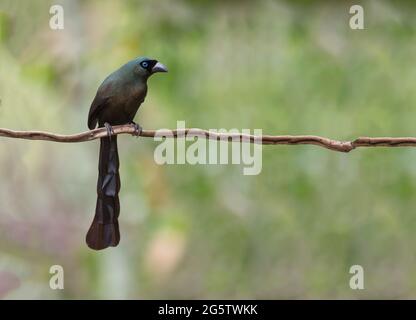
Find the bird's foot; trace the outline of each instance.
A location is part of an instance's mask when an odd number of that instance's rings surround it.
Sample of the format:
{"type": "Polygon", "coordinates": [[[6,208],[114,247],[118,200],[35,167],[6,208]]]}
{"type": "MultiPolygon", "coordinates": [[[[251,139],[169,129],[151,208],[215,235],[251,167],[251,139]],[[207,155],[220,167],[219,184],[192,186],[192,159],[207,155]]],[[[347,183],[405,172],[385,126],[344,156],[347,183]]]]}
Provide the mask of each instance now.
{"type": "Polygon", "coordinates": [[[131,123],[134,127],[135,130],[133,134],[134,136],[139,137],[141,135],[142,131],[142,127],[138,124],[132,121],[131,123]]]}
{"type": "Polygon", "coordinates": [[[114,131],[112,127],[109,123],[105,122],[107,123],[104,123],[104,125],[107,130],[107,134],[111,141],[111,136],[114,135],[114,131]]]}

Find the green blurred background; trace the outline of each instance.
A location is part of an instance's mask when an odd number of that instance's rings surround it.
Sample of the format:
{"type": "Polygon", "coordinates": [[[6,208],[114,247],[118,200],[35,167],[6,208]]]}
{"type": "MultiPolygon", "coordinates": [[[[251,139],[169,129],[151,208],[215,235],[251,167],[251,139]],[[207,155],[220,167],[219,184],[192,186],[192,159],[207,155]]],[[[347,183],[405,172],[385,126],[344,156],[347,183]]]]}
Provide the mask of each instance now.
{"type": "MultiPolygon", "coordinates": [[[[263,150],[263,170],[259,176],[243,176],[241,165],[181,165],[159,166],[153,161],[154,141],[123,136],[119,140],[122,185],[120,218],[122,237],[119,247],[96,252],[87,248],[83,239],[95,212],[98,142],[67,144],[0,138],[0,297],[9,299],[182,298],[416,298],[416,150],[411,148],[358,149],[347,155],[311,146],[265,146],[263,150]],[[65,271],[65,290],[49,289],[49,266],[61,264],[65,271]],[[349,268],[355,264],[363,265],[365,272],[365,290],[351,290],[349,268]]],[[[43,1],[1,0],[0,8],[0,127],[24,130],[42,130],[68,134],[85,131],[89,106],[101,81],[111,72],[127,61],[139,55],[154,56],[169,67],[170,73],[151,78],[147,98],[136,118],[144,128],[175,128],[177,120],[185,120],[189,127],[212,128],[261,128],[266,134],[315,134],[340,139],[352,139],[359,136],[416,136],[416,67],[416,5],[409,1],[123,1],[43,1]],[[56,31],[49,29],[49,9],[52,4],[64,5],[65,29],[56,31]],[[362,4],[365,11],[365,30],[350,30],[349,9],[352,4],[362,4]]]]}

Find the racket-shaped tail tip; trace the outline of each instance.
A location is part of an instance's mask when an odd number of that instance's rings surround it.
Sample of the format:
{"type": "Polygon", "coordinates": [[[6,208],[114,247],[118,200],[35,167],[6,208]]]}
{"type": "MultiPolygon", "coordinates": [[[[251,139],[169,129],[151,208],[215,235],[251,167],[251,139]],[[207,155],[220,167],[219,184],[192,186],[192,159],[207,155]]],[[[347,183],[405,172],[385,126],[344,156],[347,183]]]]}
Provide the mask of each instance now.
{"type": "Polygon", "coordinates": [[[109,224],[103,224],[98,222],[94,220],[86,236],[86,242],[89,248],[96,250],[101,250],[111,246],[114,247],[118,245],[120,240],[119,226],[118,222],[109,224]]]}

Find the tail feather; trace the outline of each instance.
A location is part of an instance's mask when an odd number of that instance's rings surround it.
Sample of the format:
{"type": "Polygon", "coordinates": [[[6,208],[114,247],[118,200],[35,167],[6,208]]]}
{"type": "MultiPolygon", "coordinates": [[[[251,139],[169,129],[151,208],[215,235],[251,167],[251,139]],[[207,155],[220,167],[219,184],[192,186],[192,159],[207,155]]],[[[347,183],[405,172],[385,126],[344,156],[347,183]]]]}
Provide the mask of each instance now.
{"type": "Polygon", "coordinates": [[[119,165],[119,160],[117,146],[117,136],[101,138],[100,144],[99,167],[99,174],[97,184],[97,199],[95,215],[86,237],[86,241],[88,246],[93,249],[98,250],[104,249],[110,246],[117,246],[120,240],[118,219],[120,208],[118,195],[120,188],[119,165]]]}

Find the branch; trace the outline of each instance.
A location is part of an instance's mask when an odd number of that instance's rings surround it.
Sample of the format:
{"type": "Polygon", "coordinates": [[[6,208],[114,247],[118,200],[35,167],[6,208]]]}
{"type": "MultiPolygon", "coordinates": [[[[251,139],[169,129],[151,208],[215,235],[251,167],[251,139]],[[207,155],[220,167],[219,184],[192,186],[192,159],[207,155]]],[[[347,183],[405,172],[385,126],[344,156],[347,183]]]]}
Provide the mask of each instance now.
{"type": "MultiPolygon", "coordinates": [[[[354,149],[360,147],[400,147],[409,146],[416,147],[416,138],[412,137],[400,137],[396,138],[386,137],[378,137],[374,138],[366,137],[360,137],[352,141],[340,141],[318,136],[308,135],[300,135],[296,136],[286,135],[278,136],[264,135],[260,137],[252,135],[229,133],[218,133],[205,130],[192,128],[188,129],[170,130],[166,129],[162,130],[143,130],[139,136],[146,137],[165,136],[175,138],[187,135],[202,137],[207,139],[233,141],[238,141],[254,143],[258,143],[266,145],[295,145],[304,144],[315,145],[335,151],[342,152],[349,152],[354,149]]],[[[17,131],[0,128],[0,137],[34,140],[41,140],[65,143],[73,143],[89,141],[101,138],[107,136],[106,128],[100,128],[72,135],[63,135],[39,131],[17,131]]],[[[133,125],[128,125],[113,126],[114,135],[125,134],[129,134],[134,135],[135,130],[133,125]]]]}

